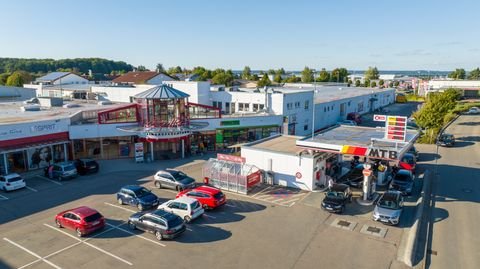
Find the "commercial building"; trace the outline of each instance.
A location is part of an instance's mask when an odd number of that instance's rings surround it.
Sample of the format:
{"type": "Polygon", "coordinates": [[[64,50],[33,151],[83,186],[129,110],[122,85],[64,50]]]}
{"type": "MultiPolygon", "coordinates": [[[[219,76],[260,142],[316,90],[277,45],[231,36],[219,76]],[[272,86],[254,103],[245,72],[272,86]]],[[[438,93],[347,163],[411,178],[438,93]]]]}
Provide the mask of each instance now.
{"type": "Polygon", "coordinates": [[[424,90],[425,95],[429,94],[427,93],[442,91],[449,88],[453,88],[458,89],[462,91],[462,96],[467,97],[476,98],[479,96],[480,86],[480,80],[429,80],[428,83],[428,88],[424,90]]]}

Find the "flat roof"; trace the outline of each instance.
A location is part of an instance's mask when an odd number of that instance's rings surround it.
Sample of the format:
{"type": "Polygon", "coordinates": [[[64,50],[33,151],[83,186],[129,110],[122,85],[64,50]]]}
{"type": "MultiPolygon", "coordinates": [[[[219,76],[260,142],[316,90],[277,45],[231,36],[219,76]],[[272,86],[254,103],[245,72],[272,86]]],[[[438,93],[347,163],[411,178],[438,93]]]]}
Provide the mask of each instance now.
{"type": "Polygon", "coordinates": [[[72,103],[77,104],[80,106],[71,108],[57,107],[43,107],[38,111],[22,111],[21,107],[26,105],[21,102],[0,102],[0,125],[4,125],[16,123],[31,122],[43,120],[48,120],[68,118],[79,111],[100,110],[105,110],[123,106],[129,103],[123,103],[108,105],[98,105],[98,101],[88,103],[85,101],[68,101],[63,104],[72,103]]]}
{"type": "Polygon", "coordinates": [[[389,92],[387,91],[394,91],[394,88],[385,88],[383,89],[373,88],[355,87],[337,86],[321,86],[317,88],[317,93],[315,93],[315,104],[345,99],[367,95],[389,92]]]}
{"type": "Polygon", "coordinates": [[[260,140],[260,141],[247,144],[241,147],[249,147],[257,149],[267,150],[272,151],[292,154],[296,154],[304,150],[296,146],[296,141],[302,137],[294,136],[279,135],[279,136],[272,137],[260,140]]]}

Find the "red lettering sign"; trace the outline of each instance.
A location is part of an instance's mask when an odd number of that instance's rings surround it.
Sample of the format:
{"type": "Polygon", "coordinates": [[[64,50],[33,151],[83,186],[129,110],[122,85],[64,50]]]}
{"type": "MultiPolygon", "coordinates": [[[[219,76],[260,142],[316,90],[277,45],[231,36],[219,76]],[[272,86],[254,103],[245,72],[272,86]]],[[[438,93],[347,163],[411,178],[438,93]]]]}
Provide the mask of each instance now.
{"type": "Polygon", "coordinates": [[[231,155],[221,154],[217,154],[217,159],[220,160],[232,162],[243,163],[247,162],[246,161],[244,157],[231,155]]]}

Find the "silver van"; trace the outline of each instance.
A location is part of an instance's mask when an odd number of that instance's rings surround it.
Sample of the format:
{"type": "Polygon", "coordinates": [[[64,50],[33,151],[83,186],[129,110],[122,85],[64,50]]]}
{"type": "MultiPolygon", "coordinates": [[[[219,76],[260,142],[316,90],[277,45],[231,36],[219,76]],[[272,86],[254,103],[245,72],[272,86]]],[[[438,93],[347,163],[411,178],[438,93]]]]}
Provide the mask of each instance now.
{"type": "Polygon", "coordinates": [[[62,180],[72,178],[78,177],[78,173],[76,168],[74,164],[70,162],[61,162],[63,163],[59,163],[53,164],[45,169],[45,176],[54,179],[62,180]],[[52,170],[50,174],[50,169],[52,169],[52,170]]]}

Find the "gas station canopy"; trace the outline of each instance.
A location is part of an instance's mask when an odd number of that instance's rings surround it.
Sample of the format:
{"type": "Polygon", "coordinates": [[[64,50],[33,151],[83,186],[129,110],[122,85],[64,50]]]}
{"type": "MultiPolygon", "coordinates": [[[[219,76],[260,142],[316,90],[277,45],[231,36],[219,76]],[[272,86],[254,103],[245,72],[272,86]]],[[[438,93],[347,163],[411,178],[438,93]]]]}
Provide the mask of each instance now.
{"type": "Polygon", "coordinates": [[[379,127],[375,128],[354,126],[337,125],[333,127],[322,131],[313,136],[297,140],[296,145],[300,147],[317,151],[322,151],[348,155],[364,156],[376,159],[383,159],[395,161],[399,160],[408,150],[419,136],[419,132],[415,130],[406,129],[404,133],[404,141],[400,140],[388,139],[386,133],[386,127],[379,127]]]}

